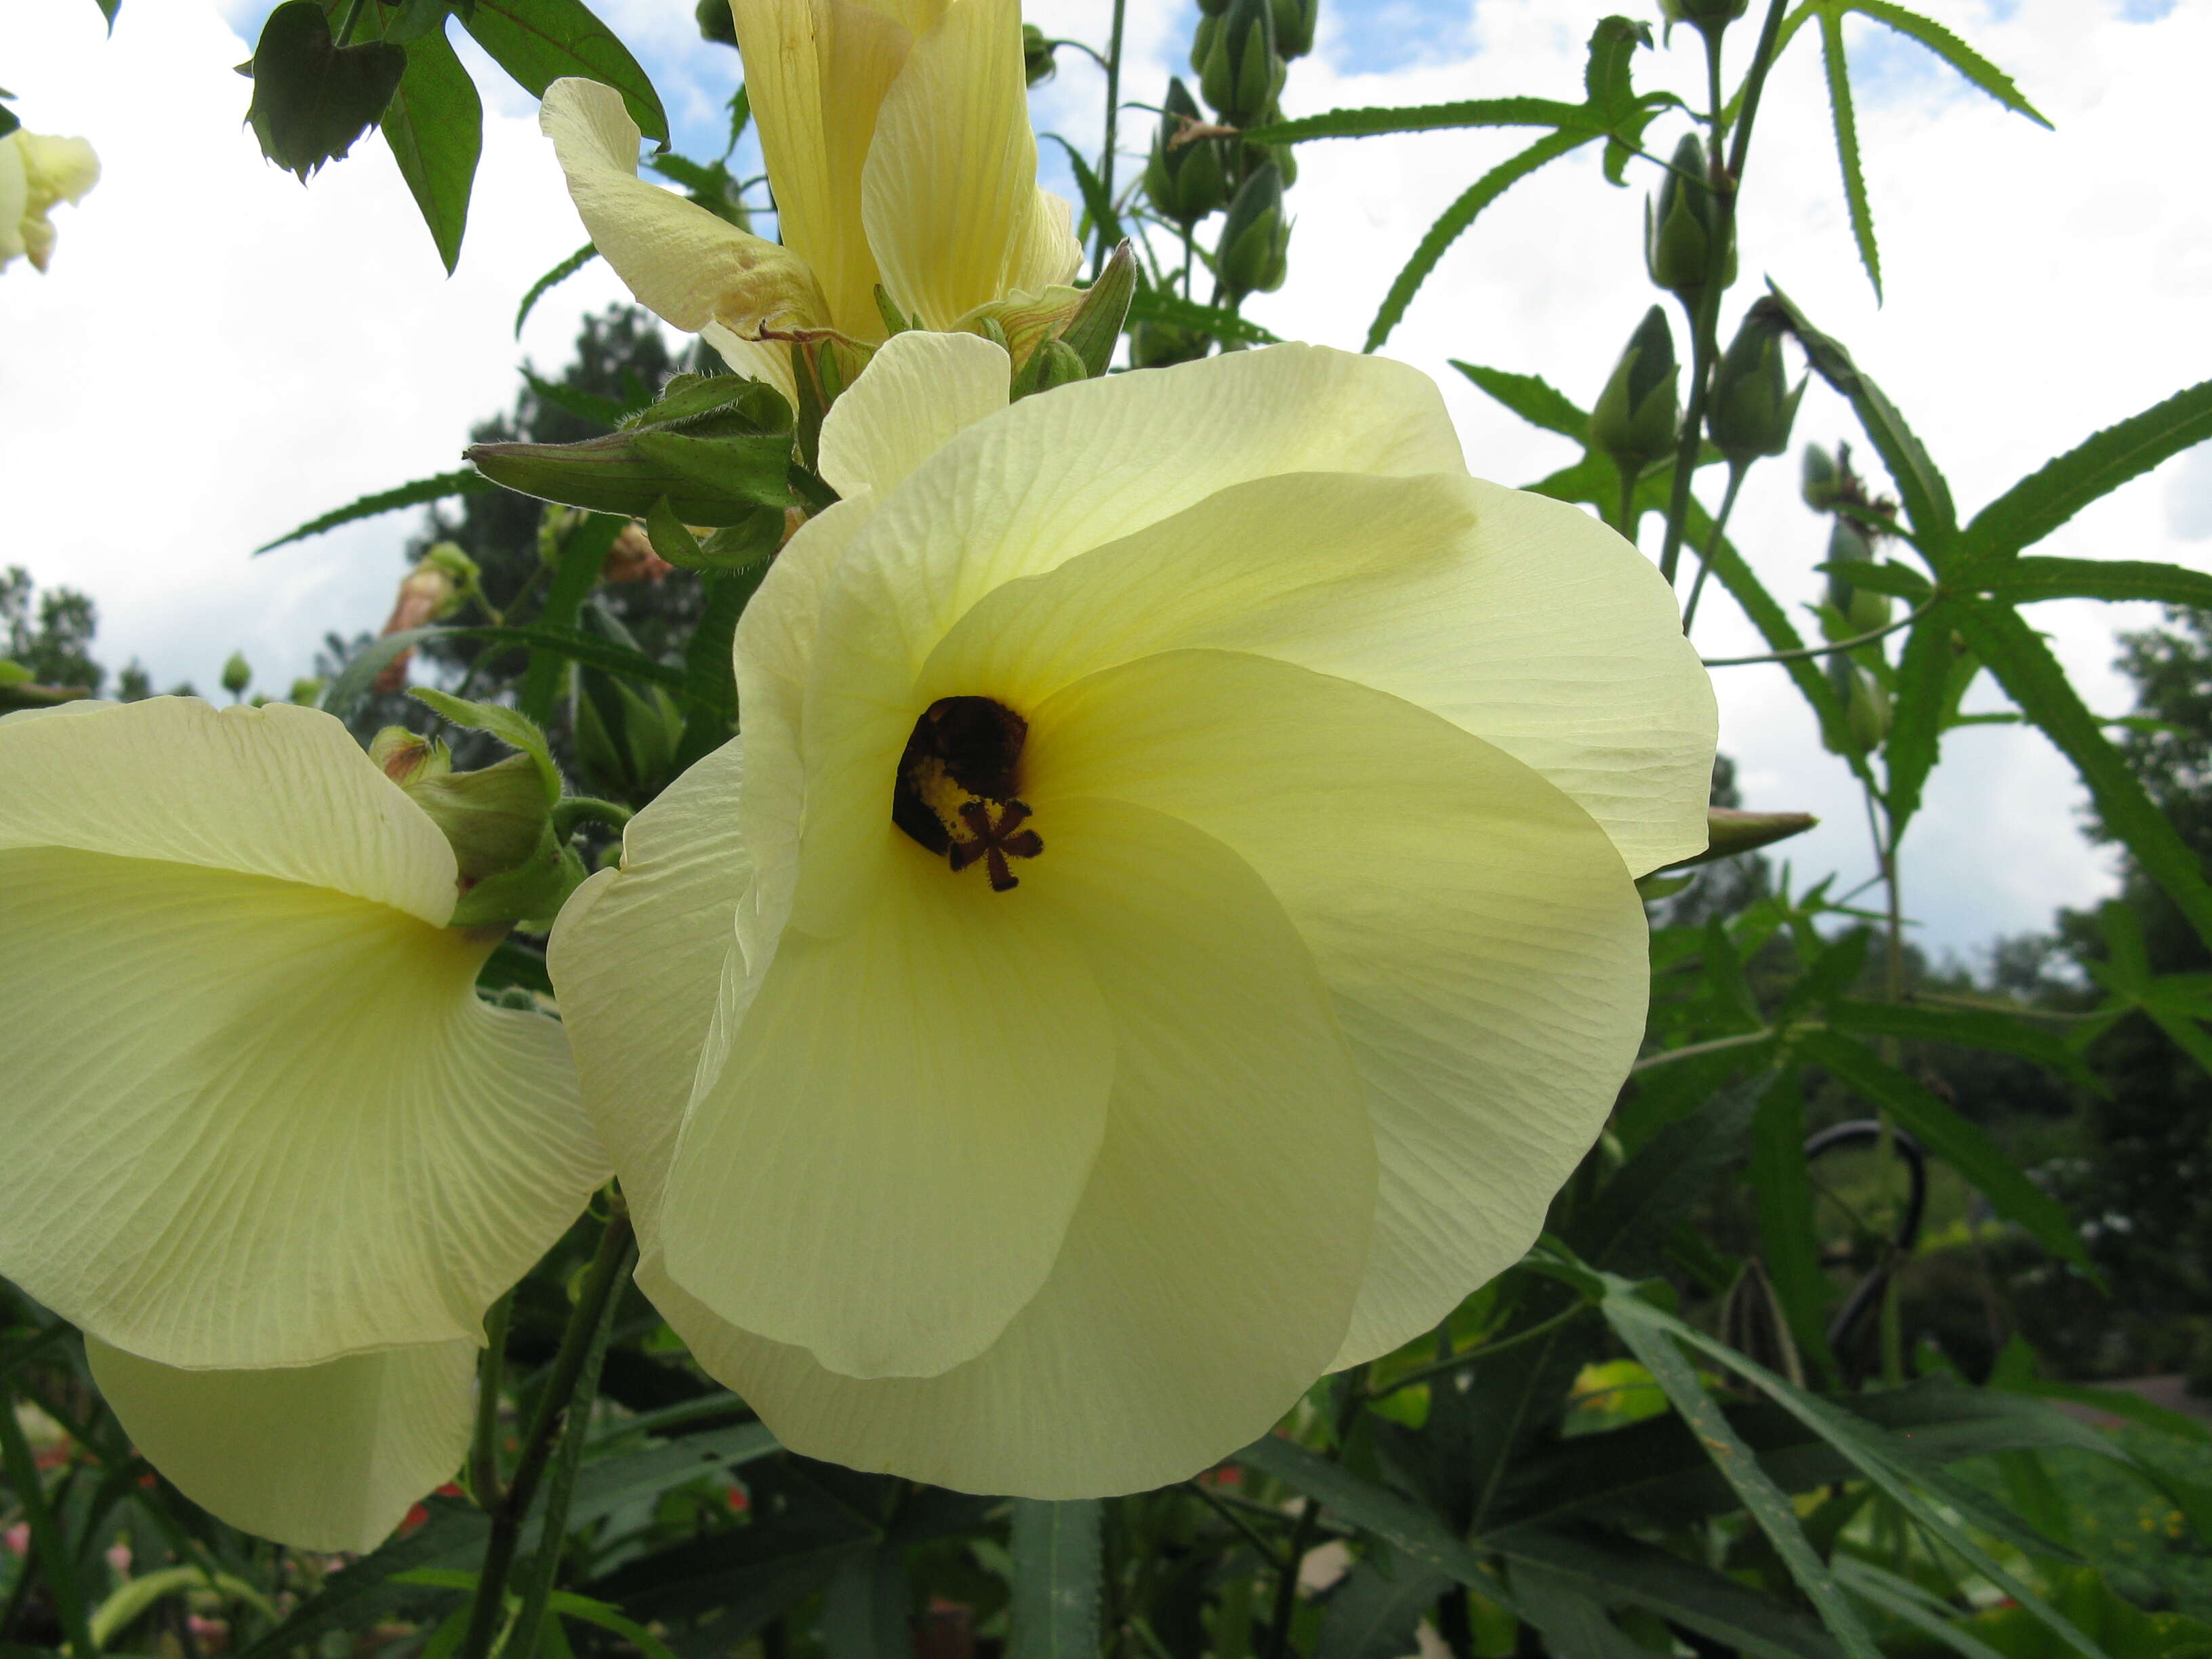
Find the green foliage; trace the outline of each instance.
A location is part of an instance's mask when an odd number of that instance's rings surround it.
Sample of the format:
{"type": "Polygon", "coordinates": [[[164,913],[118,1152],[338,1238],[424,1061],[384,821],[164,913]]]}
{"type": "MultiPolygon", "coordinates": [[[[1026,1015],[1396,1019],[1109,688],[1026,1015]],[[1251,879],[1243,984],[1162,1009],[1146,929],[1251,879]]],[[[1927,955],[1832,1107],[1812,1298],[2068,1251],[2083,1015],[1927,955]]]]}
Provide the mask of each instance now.
{"type": "Polygon", "coordinates": [[[408,66],[408,54],[401,47],[376,40],[351,45],[334,40],[330,21],[319,0],[289,0],[269,15],[248,67],[255,85],[248,117],[264,155],[305,180],[328,161],[347,155],[352,144],[380,118],[408,66]]]}

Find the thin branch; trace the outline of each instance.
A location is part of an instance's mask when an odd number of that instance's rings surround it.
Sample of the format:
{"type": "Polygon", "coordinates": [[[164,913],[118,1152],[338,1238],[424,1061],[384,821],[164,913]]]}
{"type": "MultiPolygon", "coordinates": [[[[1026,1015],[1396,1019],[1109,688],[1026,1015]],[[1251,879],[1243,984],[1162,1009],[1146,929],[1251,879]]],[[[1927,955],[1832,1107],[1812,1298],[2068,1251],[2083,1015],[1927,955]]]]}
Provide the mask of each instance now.
{"type": "Polygon", "coordinates": [[[1833,643],[1735,659],[1701,659],[1705,667],[1710,668],[1767,664],[1822,657],[1850,651],[1906,629],[1933,608],[1935,603],[1932,599],[1900,619],[1875,630],[1833,643]]]}

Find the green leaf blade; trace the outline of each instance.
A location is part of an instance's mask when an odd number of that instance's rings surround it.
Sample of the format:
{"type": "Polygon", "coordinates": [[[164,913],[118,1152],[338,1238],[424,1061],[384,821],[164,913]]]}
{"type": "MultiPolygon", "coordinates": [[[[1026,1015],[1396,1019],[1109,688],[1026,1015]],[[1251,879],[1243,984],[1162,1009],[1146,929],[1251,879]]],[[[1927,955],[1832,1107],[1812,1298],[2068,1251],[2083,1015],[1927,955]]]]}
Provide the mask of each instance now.
{"type": "Polygon", "coordinates": [[[514,323],[514,337],[519,339],[524,323],[539,300],[554,287],[577,272],[598,256],[596,246],[588,242],[534,282],[519,306],[514,323]]]}
{"type": "Polygon", "coordinates": [[[1012,1659],[1094,1659],[1098,1650],[1104,1508],[1101,1499],[1060,1501],[1017,1499],[1014,1503],[1010,1549],[1013,1565],[1012,1620],[1012,1659]]]}
{"type": "Polygon", "coordinates": [[[2053,125],[2022,96],[2010,77],[1941,24],[1887,0],[1849,0],[1849,9],[1880,22],[1923,46],[1954,68],[1969,82],[2005,107],[2051,131],[2053,125]]]}
{"type": "Polygon", "coordinates": [[[1880,260],[1860,156],[1840,5],[1825,4],[1819,12],[1824,68],[1839,163],[1856,244],[1879,303],[1882,298],[1880,260]]]}
{"type": "Polygon", "coordinates": [[[579,0],[477,0],[461,14],[464,26],[486,52],[533,96],[542,97],[555,79],[580,76],[613,88],[621,94],[631,116],[647,137],[665,147],[669,140],[668,120],[661,101],[645,71],[616,35],[579,0]]]}
{"type": "Polygon", "coordinates": [[[482,104],[476,88],[441,27],[410,41],[406,46],[406,69],[381,121],[382,132],[450,276],[458,264],[482,143],[482,104]]]}
{"type": "Polygon", "coordinates": [[[439,475],[366,496],[311,520],[254,550],[257,556],[360,520],[407,507],[470,494],[488,493],[496,487],[471,469],[439,475]]]}

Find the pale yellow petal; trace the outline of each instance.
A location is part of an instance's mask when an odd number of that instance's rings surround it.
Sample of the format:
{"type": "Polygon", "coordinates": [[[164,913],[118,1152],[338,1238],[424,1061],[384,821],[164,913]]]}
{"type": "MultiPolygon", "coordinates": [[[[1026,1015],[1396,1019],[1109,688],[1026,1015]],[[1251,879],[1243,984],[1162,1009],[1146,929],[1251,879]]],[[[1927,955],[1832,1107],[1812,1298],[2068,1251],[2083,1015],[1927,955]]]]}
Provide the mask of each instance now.
{"type": "Polygon", "coordinates": [[[667,1274],[728,1322],[811,1351],[825,1366],[853,1376],[935,1375],[981,1351],[1045,1281],[1102,1138],[1115,1061],[1114,1033],[1088,968],[1066,930],[1024,890],[993,893],[981,868],[957,874],[890,825],[886,793],[882,832],[903,842],[850,933],[826,941],[787,929],[719,1068],[696,1088],[665,1188],[660,1243],[667,1274]]]}
{"type": "Polygon", "coordinates": [[[1042,580],[1009,584],[986,595],[941,646],[918,694],[926,701],[974,683],[1031,702],[1081,674],[1159,649],[1201,645],[1251,650],[1374,686],[1436,712],[1539,771],[1604,826],[1634,875],[1701,850],[1717,717],[1709,678],[1680,630],[1673,596],[1648,560],[1589,515],[1565,504],[1455,475],[1398,480],[1329,472],[1262,481],[1226,489],[1174,517],[1067,562],[1042,580]]]}
{"type": "Polygon", "coordinates": [[[823,418],[820,440],[820,472],[842,496],[866,489],[881,496],[960,430],[1008,406],[1012,363],[1004,349],[977,336],[912,331],[889,340],[823,418]]]}
{"type": "Polygon", "coordinates": [[[248,872],[351,895],[441,926],[452,913],[456,895],[454,856],[437,827],[367,759],[342,722],[320,711],[287,704],[216,709],[195,698],[160,697],[127,705],[72,706],[9,716],[0,723],[0,848],[52,847],[248,872]]]}
{"type": "Polygon", "coordinates": [[[1364,1078],[1382,1164],[1373,1250],[1340,1365],[1384,1352],[1435,1324],[1467,1294],[1517,1261],[1541,1227],[1549,1202],[1601,1129],[1641,1039],[1647,997],[1644,914],[1626,868],[1599,825],[1531,769],[1435,715],[1378,691],[1256,656],[1198,650],[1143,658],[1079,682],[1032,711],[1024,790],[1047,826],[1060,796],[1112,795],[1176,814],[1236,849],[1268,884],[1311,952],[1364,1078]]]}
{"type": "Polygon", "coordinates": [[[820,283],[830,320],[845,333],[868,341],[883,338],[884,325],[873,296],[880,276],[861,218],[861,180],[881,102],[905,61],[914,37],[900,20],[853,0],[733,0],[732,9],[753,118],[758,127],[783,243],[805,260],[820,283]]]}
{"type": "Polygon", "coordinates": [[[969,1491],[1056,1498],[1141,1490],[1191,1475],[1267,1431],[1336,1352],[1364,1256],[1374,1182],[1374,1149],[1345,1048],[1302,943],[1253,872],[1221,844],[1159,814],[1106,802],[1064,802],[1015,899],[1033,890],[1083,942],[1120,1030],[1107,1138],[1050,1279],[988,1351],[939,1376],[858,1381],[728,1325],[648,1268],[641,1281],[711,1372],[741,1392],[788,1446],[808,1455],[969,1491]]]}
{"type": "Polygon", "coordinates": [[[1073,207],[1066,198],[1041,186],[1035,191],[1032,209],[1023,228],[1023,234],[1011,259],[1008,290],[1036,293],[1072,282],[1083,262],[1083,247],[1074,231],[1073,207]]]}
{"type": "Polygon", "coordinates": [[[1067,280],[1077,256],[1064,215],[1056,220],[1036,187],[1036,145],[1030,124],[1018,0],[956,0],[930,29],[916,37],[905,64],[884,97],[863,176],[863,216],[885,288],[903,312],[930,330],[949,330],[964,313],[1013,289],[1067,280]]]}
{"type": "Polygon", "coordinates": [[[568,77],[551,84],[540,109],[540,128],[552,142],[580,217],[599,253],[642,304],[677,328],[696,332],[710,322],[720,323],[741,338],[757,338],[763,329],[818,325],[827,319],[826,301],[814,273],[799,253],[738,229],[705,208],[636,176],[640,131],[615,89],[590,81],[568,77]]]}
{"type": "Polygon", "coordinates": [[[78,203],[99,181],[101,167],[91,144],[82,137],[45,136],[19,131],[18,137],[33,211],[41,211],[57,202],[78,203]]]}
{"type": "MultiPolygon", "coordinates": [[[[864,866],[882,811],[881,795],[917,714],[914,680],[945,631],[986,592],[1158,522],[1234,483],[1327,467],[1396,477],[1462,470],[1456,439],[1432,381],[1400,363],[1315,348],[1283,346],[1074,384],[1018,403],[961,431],[880,501],[845,551],[821,609],[820,636],[838,648],[815,653],[805,716],[808,858],[843,872],[864,866]]],[[[827,886],[806,903],[806,925],[821,933],[843,927],[846,902],[827,886]]]]}
{"type": "Polygon", "coordinates": [[[0,1004],[9,1010],[0,1133],[0,1271],[92,1334],[165,1364],[243,1368],[307,1364],[375,1347],[477,1337],[482,1310],[557,1238],[606,1171],[605,1155],[580,1111],[564,1037],[550,1018],[483,1005],[471,988],[491,940],[434,926],[419,913],[451,908],[453,859],[441,837],[327,715],[290,707],[224,712],[171,699],[0,722],[0,1004]]]}
{"type": "Polygon", "coordinates": [[[661,1187],[714,1009],[724,960],[734,947],[737,907],[752,872],[735,810],[744,771],[743,739],[726,744],[688,769],[626,826],[620,867],[593,875],[565,905],[548,944],[548,962],[576,1064],[584,1108],[609,1149],[632,1216],[641,1255],[659,1251],[661,1187]]]}
{"type": "Polygon", "coordinates": [[[0,268],[27,252],[22,228],[28,204],[28,186],[20,146],[21,131],[0,137],[0,268]]]}
{"type": "Polygon", "coordinates": [[[366,1553],[392,1532],[415,1502],[453,1476],[467,1452],[472,1425],[477,1347],[463,1340],[392,1349],[303,1367],[255,1370],[188,1370],[157,1364],[88,1337],[86,1347],[94,1377],[136,1448],[193,1502],[233,1526],[298,1549],[366,1553]]]}

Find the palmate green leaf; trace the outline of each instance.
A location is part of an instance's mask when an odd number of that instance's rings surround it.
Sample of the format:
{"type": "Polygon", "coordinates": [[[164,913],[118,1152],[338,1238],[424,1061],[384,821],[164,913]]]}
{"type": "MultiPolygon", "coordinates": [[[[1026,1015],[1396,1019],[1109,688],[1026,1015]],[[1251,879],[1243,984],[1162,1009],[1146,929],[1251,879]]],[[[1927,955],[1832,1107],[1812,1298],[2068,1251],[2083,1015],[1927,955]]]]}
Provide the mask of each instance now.
{"type": "Polygon", "coordinates": [[[1128,322],[1153,322],[1205,333],[1222,341],[1237,341],[1253,345],[1279,343],[1280,338],[1261,325],[1230,311],[1204,306],[1154,289],[1139,286],[1131,301],[1127,315],[1128,322]]]}
{"type": "Polygon", "coordinates": [[[2106,600],[2149,600],[2172,605],[2212,607],[2212,574],[2179,565],[2154,562],[2027,556],[1978,572],[1975,584],[1994,596],[2016,605],[2057,599],[2083,598],[2106,600]]]}
{"type": "Polygon", "coordinates": [[[1862,427],[1896,483],[1920,550],[1939,569],[1957,532],[1955,509],[1946,481],[1900,414],[1873,380],[1858,368],[1846,347],[1816,328],[1788,296],[1770,283],[1770,290],[1779,303],[1793,332],[1806,349],[1813,368],[1850,404],[1862,427]]]}
{"type": "Polygon", "coordinates": [[[2027,1018],[1991,1010],[1941,1007],[1920,1004],[1839,1000],[1829,1005],[1826,1018],[1832,1029],[1860,1036],[1891,1036],[1908,1041],[1943,1042],[2019,1056],[2059,1073],[2087,1088],[2101,1086],[2074,1047],[2051,1030],[2027,1018]]]}
{"type": "Polygon", "coordinates": [[[1581,444],[1587,444],[1588,415],[1540,377],[1517,374],[1454,360],[1450,365],[1488,394],[1528,423],[1570,438],[1581,444]]]}
{"type": "Polygon", "coordinates": [[[1098,1650],[1104,1507],[1101,1499],[1082,1499],[1060,1502],[1018,1498],[1013,1504],[1010,1550],[1012,1565],[1011,1659],[1094,1659],[1098,1650]]]}
{"type": "Polygon", "coordinates": [[[1607,130],[1601,112],[1590,106],[1527,96],[1464,100],[1430,106],[1340,109],[1297,119],[1272,123],[1246,130],[1246,142],[1267,145],[1295,143],[1325,138],[1364,137],[1399,133],[1484,127],[1536,126],[1578,131],[1587,137],[1603,136],[1607,130]]]}
{"type": "Polygon", "coordinates": [[[489,1532],[489,1518],[465,1500],[434,1496],[424,1500],[428,1519],[415,1531],[395,1539],[327,1578],[322,1590],[238,1655],[235,1659],[278,1659],[302,1648],[312,1652],[323,1634],[338,1629],[365,1629],[387,1611],[422,1600],[420,1587],[405,1583],[404,1576],[424,1569],[474,1567],[480,1559],[489,1532]]]}
{"type": "Polygon", "coordinates": [[[489,492],[496,487],[474,470],[441,474],[363,497],[307,522],[254,550],[257,556],[356,520],[459,495],[489,492]]]}
{"type": "Polygon", "coordinates": [[[1881,1612],[1917,1630],[1968,1659],[2007,1659],[2005,1656],[1973,1636],[1963,1626],[1952,1606],[1911,1581],[1867,1562],[1839,1555],[1835,1563],[1838,1580],[1851,1595],[1881,1612]]]}
{"type": "Polygon", "coordinates": [[[519,306],[514,323],[514,336],[519,339],[524,323],[539,299],[546,293],[598,257],[595,246],[588,242],[534,282],[519,306]]]}
{"type": "Polygon", "coordinates": [[[1629,1289],[1607,1297],[1603,1309],[1614,1330],[1658,1382],[1773,1547],[1829,1631],[1852,1659],[1881,1659],[1878,1649],[1826,1564],[1811,1547],[1788,1497],[1760,1466],[1663,1327],[1639,1316],[1634,1310],[1646,1306],[1629,1289]]]}
{"type": "Polygon", "coordinates": [[[1598,135],[1586,131],[1557,131],[1547,136],[1486,173],[1449,206],[1425,234],[1409,260],[1395,278],[1370,327],[1363,351],[1377,350],[1402,319],[1412,301],[1451,245],[1472,225],[1480,214],[1513,185],[1553,161],[1592,141],[1598,135]]]}
{"type": "Polygon", "coordinates": [[[1833,1030],[1803,1032],[1796,1041],[1800,1056],[1825,1068],[1845,1085],[1888,1112],[1930,1152],[1943,1158],[1988,1199],[1999,1214],[2023,1227],[2047,1250],[2094,1278],[2096,1273],[2066,1207],[2035,1184],[1977,1127],[1929,1091],[1850,1036],[1833,1030]]]}
{"type": "Polygon", "coordinates": [[[2062,1557],[2070,1555],[1997,1509],[1978,1492],[1926,1462],[1900,1437],[1891,1436],[1800,1390],[1730,1347],[1642,1300],[1632,1284],[1609,1274],[1604,1308],[1626,1341],[1632,1328],[1644,1328],[1690,1346],[1744,1378],[1850,1457],[1861,1472],[1938,1540],[2087,1659],[2105,1659],[2095,1646],[1996,1559],[1956,1517],[1960,1513],[2000,1534],[2062,1557]],[[1922,1493],[1921,1485],[1941,1492],[1942,1507],[1922,1493]]]}
{"type": "Polygon", "coordinates": [[[1984,605],[1960,607],[1957,617],[1968,641],[2024,715],[2066,754],[2089,789],[2103,824],[2123,842],[2205,940],[2212,943],[2212,886],[2205,882],[2198,857],[2150,799],[2126,759],[2105,735],[2102,722],[2085,707],[2045,641],[2008,606],[1984,605]]]}
{"type": "Polygon", "coordinates": [[[1422,1565],[1386,1545],[1377,1545],[1357,1562],[1328,1598],[1313,1659],[1399,1659],[1418,1649],[1417,1628],[1453,1582],[1448,1576],[1422,1565]]]}
{"type": "Polygon", "coordinates": [[[1829,0],[1819,11],[1824,70],[1828,91],[1832,126],[1855,241],[1879,303],[1882,297],[1879,255],[1860,158],[1848,63],[1842,27],[1844,0],[1829,0]]]}
{"type": "Polygon", "coordinates": [[[1692,1560],[1621,1534],[1589,1529],[1523,1528],[1485,1540],[1516,1567],[1540,1566],[1607,1606],[1637,1607],[1701,1633],[1752,1659],[1840,1659],[1844,1650],[1832,1634],[1793,1609],[1692,1560]]]}
{"type": "MultiPolygon", "coordinates": [[[[578,611],[599,580],[609,550],[627,520],[617,515],[592,514],[569,529],[559,554],[556,571],[538,619],[538,628],[563,635],[573,629],[578,611]]],[[[533,646],[518,696],[518,708],[530,720],[542,726],[549,718],[560,688],[568,651],[533,646]]]]}
{"type": "Polygon", "coordinates": [[[1941,24],[1887,0],[1849,0],[1849,8],[1914,40],[1943,59],[1976,87],[2008,108],[2051,131],[2051,124],[2024,98],[2010,78],[1941,24]]]}
{"type": "Polygon", "coordinates": [[[1898,665],[1893,705],[1893,723],[1883,750],[1887,787],[1886,796],[1893,836],[1899,836],[1919,809],[1926,780],[1936,763],[1948,711],[1950,679],[1955,659],[1953,647],[1954,627],[1948,605],[1940,600],[1929,606],[1909,630],[1898,665]]]}
{"type": "Polygon", "coordinates": [[[381,119],[381,129],[449,275],[455,268],[460,251],[482,142],[482,104],[475,86],[440,27],[406,42],[406,69],[381,119]]]}
{"type": "Polygon", "coordinates": [[[559,382],[545,380],[526,367],[519,371],[535,396],[580,418],[611,429],[618,425],[629,410],[623,402],[559,382]]]}
{"type": "Polygon", "coordinates": [[[2100,431],[2019,483],[1976,515],[1963,537],[1967,556],[1977,562],[2006,560],[2047,536],[2092,502],[2173,455],[2212,437],[2212,380],[2190,386],[2148,410],[2100,431]]]}
{"type": "Polygon", "coordinates": [[[1597,1587],[1539,1563],[1516,1563],[1510,1574],[1513,1595],[1522,1617],[1543,1633],[1548,1651],[1580,1659],[1649,1659],[1649,1650],[1626,1636],[1611,1619],[1597,1587]]]}
{"type": "Polygon", "coordinates": [[[1797,1348],[1832,1387],[1840,1375],[1826,1338],[1827,1306],[1834,1290],[1821,1267],[1820,1242],[1814,1225],[1814,1194],[1804,1152],[1805,1127],[1801,1075],[1794,1070],[1777,1078],[1763,1097],[1753,1122],[1749,1178],[1756,1199],[1761,1259],[1797,1348]]]}
{"type": "Polygon", "coordinates": [[[532,95],[541,98],[554,80],[580,76],[616,88],[645,137],[665,147],[670,140],[667,117],[648,76],[617,37],[579,0],[477,0],[461,14],[464,26],[485,52],[532,95]]]}

